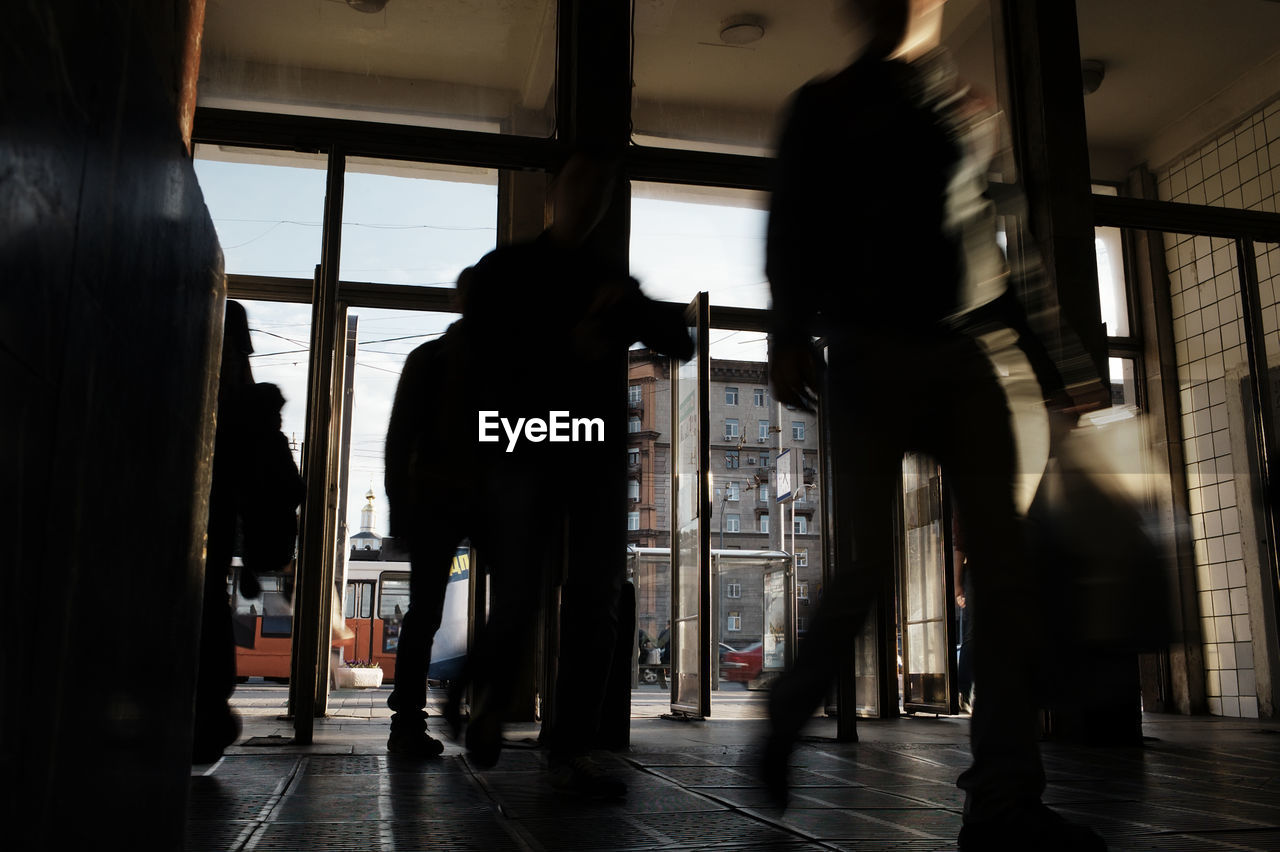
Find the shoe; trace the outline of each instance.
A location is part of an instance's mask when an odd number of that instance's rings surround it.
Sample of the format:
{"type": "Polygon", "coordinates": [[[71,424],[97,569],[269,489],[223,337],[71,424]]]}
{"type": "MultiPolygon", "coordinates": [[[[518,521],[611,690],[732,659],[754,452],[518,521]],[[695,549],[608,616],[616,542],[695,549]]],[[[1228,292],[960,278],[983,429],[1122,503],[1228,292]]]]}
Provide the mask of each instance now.
{"type": "Polygon", "coordinates": [[[392,730],[387,743],[387,749],[389,753],[420,759],[439,757],[443,753],[444,747],[442,742],[432,737],[424,731],[396,731],[392,730]]]}
{"type": "Polygon", "coordinates": [[[978,823],[965,823],[960,831],[958,845],[960,852],[1026,852],[1031,849],[1037,852],[1106,852],[1107,846],[1101,836],[1086,826],[1072,823],[1038,802],[1034,807],[1023,810],[1005,819],[978,823]]]}
{"type": "Polygon", "coordinates": [[[548,765],[550,785],[560,790],[577,793],[596,800],[619,799],[627,794],[627,785],[618,777],[600,766],[590,754],[580,754],[566,759],[552,759],[548,765]]]}

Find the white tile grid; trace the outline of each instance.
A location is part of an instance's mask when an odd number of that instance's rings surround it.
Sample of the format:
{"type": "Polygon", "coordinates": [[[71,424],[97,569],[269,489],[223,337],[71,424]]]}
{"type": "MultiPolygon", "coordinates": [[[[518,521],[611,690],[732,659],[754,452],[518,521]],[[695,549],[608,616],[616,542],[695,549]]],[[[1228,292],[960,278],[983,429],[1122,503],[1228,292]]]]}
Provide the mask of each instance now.
{"type": "MultiPolygon", "coordinates": [[[[1212,714],[1257,718],[1258,710],[1247,593],[1236,499],[1235,467],[1230,448],[1225,374],[1246,359],[1240,313],[1234,243],[1225,239],[1164,234],[1170,279],[1187,473],[1204,644],[1208,701],[1212,714]]],[[[1164,200],[1276,212],[1280,186],[1280,103],[1279,99],[1157,176],[1158,195],[1164,200]]],[[[1280,246],[1257,246],[1264,335],[1268,353],[1280,360],[1280,315],[1276,297],[1280,292],[1280,246]]]]}

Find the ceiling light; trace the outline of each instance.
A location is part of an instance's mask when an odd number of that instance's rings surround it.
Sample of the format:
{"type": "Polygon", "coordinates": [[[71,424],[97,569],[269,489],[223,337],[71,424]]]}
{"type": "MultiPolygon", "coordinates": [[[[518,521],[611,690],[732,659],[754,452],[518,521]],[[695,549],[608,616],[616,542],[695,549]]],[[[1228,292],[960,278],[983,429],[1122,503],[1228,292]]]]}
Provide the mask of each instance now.
{"type": "Polygon", "coordinates": [[[765,20],[757,15],[739,15],[721,21],[720,39],[723,44],[734,46],[743,46],[755,43],[761,39],[765,33],[765,20]]]}
{"type": "Polygon", "coordinates": [[[366,13],[374,13],[381,12],[385,7],[388,0],[346,0],[347,5],[358,11],[366,13]]]}

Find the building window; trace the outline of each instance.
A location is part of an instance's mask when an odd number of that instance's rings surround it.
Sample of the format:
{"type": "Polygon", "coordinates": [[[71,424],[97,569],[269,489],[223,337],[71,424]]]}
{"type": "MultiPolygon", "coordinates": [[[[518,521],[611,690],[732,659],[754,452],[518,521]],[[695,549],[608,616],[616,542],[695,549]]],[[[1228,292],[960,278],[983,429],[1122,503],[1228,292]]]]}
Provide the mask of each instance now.
{"type": "Polygon", "coordinates": [[[758,420],[758,440],[764,442],[768,440],[769,434],[769,420],[758,420]]]}
{"type": "Polygon", "coordinates": [[[725,387],[725,405],[738,405],[739,397],[739,389],[736,387],[725,387]]]}
{"type": "MultiPolygon", "coordinates": [[[[795,556],[795,564],[799,567],[805,567],[808,565],[807,558],[807,548],[797,549],[795,556]]],[[[805,521],[802,516],[798,521],[805,521]]],[[[807,592],[805,596],[807,598],[807,592]]]]}
{"type": "Polygon", "coordinates": [[[725,460],[726,468],[733,469],[738,469],[740,466],[740,450],[728,450],[725,454],[725,460]]]}
{"type": "Polygon", "coordinates": [[[642,419],[638,416],[630,416],[628,422],[628,433],[637,433],[642,431],[642,419]]]}
{"type": "Polygon", "coordinates": [[[740,515],[736,513],[729,513],[725,515],[725,531],[728,532],[735,533],[740,532],[740,515]]]}
{"type": "Polygon", "coordinates": [[[638,531],[640,528],[640,513],[638,512],[629,512],[627,519],[627,531],[638,531]]]}
{"type": "Polygon", "coordinates": [[[726,418],[724,436],[726,440],[735,439],[739,438],[739,421],[735,418],[726,418]]]}
{"type": "Polygon", "coordinates": [[[639,448],[628,448],[627,461],[628,465],[640,465],[640,452],[639,448]]]}
{"type": "Polygon", "coordinates": [[[770,454],[766,451],[761,451],[759,455],[759,462],[760,466],[764,467],[768,467],[770,463],[770,454]]]}
{"type": "Polygon", "coordinates": [[[797,516],[794,521],[794,532],[798,534],[807,534],[807,518],[803,516],[797,516]]]}
{"type": "Polygon", "coordinates": [[[726,486],[726,498],[730,501],[738,501],[740,498],[740,487],[738,481],[729,481],[726,486]]]}
{"type": "Polygon", "coordinates": [[[759,532],[764,533],[769,533],[769,513],[765,512],[759,516],[759,532]]]}
{"type": "Polygon", "coordinates": [[[741,583],[727,583],[725,586],[725,597],[734,599],[741,598],[741,583]]]}
{"type": "Polygon", "coordinates": [[[637,406],[641,405],[642,399],[642,386],[638,384],[628,386],[628,401],[631,406],[637,406]]]}
{"type": "Polygon", "coordinates": [[[804,421],[792,421],[791,425],[793,440],[798,441],[803,441],[805,438],[805,425],[804,421]]]}
{"type": "Polygon", "coordinates": [[[797,616],[796,620],[797,628],[797,632],[800,633],[807,631],[808,623],[808,618],[804,616],[797,616]]]}
{"type": "Polygon", "coordinates": [[[766,390],[763,388],[755,388],[753,392],[753,397],[754,405],[760,407],[764,406],[766,403],[766,390]]]}
{"type": "Polygon", "coordinates": [[[757,489],[759,493],[759,501],[763,503],[767,503],[769,498],[769,487],[767,482],[763,482],[758,485],[757,489]]]}
{"type": "Polygon", "coordinates": [[[627,485],[628,499],[634,501],[639,501],[640,497],[640,483],[636,480],[629,480],[627,485]]]}
{"type": "MultiPolygon", "coordinates": [[[[809,589],[807,581],[801,581],[796,583],[796,592],[797,600],[804,601],[809,601],[809,589]]],[[[797,562],[799,565],[799,554],[797,554],[797,562]]]]}
{"type": "Polygon", "coordinates": [[[728,632],[741,632],[741,613],[738,611],[732,611],[728,614],[726,628],[728,632]]]}

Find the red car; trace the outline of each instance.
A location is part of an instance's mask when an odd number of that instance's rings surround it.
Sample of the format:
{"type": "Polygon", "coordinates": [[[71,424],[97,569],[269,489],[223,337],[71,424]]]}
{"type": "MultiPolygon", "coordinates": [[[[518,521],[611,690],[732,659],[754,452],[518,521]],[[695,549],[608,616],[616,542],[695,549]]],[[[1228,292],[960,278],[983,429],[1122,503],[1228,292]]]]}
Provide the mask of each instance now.
{"type": "Polygon", "coordinates": [[[763,661],[763,642],[757,642],[743,649],[723,653],[721,661],[721,678],[726,681],[748,683],[759,677],[762,669],[763,661]]]}

